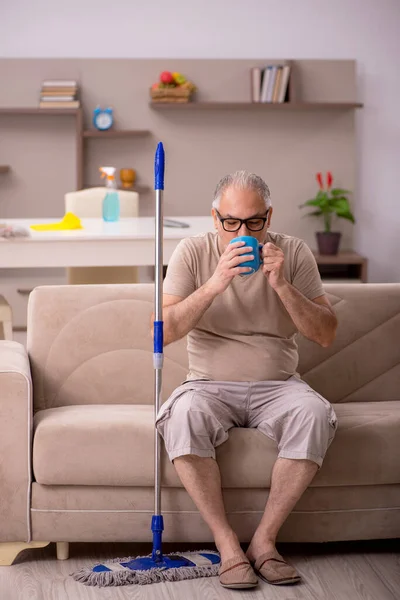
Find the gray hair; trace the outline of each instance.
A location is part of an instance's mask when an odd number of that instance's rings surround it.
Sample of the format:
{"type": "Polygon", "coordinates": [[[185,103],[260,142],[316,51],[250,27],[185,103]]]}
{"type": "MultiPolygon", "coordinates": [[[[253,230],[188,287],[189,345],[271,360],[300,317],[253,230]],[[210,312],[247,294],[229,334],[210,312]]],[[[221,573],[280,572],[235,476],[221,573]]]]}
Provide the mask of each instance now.
{"type": "Polygon", "coordinates": [[[255,174],[244,170],[237,171],[222,178],[217,185],[214,194],[214,199],[212,205],[212,207],[218,210],[223,193],[230,187],[236,187],[242,189],[248,189],[257,192],[264,201],[267,209],[271,206],[270,190],[268,186],[262,178],[255,174]]]}

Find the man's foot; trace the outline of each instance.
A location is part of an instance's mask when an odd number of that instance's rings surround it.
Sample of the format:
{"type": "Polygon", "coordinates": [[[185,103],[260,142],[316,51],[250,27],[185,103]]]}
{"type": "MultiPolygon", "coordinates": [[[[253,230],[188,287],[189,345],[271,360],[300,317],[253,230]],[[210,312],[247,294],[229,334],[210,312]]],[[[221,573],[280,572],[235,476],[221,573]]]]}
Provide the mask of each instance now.
{"type": "Polygon", "coordinates": [[[265,553],[274,552],[276,551],[275,542],[274,540],[262,539],[255,534],[246,552],[246,555],[250,562],[253,563],[257,560],[258,557],[265,553]]]}
{"type": "Polygon", "coordinates": [[[233,589],[247,589],[256,587],[258,584],[258,580],[256,575],[247,558],[243,557],[239,555],[221,563],[219,571],[219,580],[221,585],[226,588],[233,589]]]}
{"type": "Polygon", "coordinates": [[[221,558],[221,563],[227,562],[229,560],[233,558],[238,559],[245,561],[249,561],[242,549],[236,535],[233,531],[215,539],[215,543],[220,554],[221,558]]]}
{"type": "Polygon", "coordinates": [[[221,565],[219,571],[219,579],[222,586],[231,589],[244,589],[258,586],[258,580],[248,559],[242,549],[235,533],[232,531],[226,533],[215,539],[215,542],[221,557],[221,565]]]}
{"type": "Polygon", "coordinates": [[[291,584],[299,582],[301,578],[297,571],[293,567],[286,563],[282,556],[277,551],[273,540],[262,540],[255,535],[246,553],[247,557],[254,568],[255,573],[263,580],[271,584],[278,585],[291,584]]]}

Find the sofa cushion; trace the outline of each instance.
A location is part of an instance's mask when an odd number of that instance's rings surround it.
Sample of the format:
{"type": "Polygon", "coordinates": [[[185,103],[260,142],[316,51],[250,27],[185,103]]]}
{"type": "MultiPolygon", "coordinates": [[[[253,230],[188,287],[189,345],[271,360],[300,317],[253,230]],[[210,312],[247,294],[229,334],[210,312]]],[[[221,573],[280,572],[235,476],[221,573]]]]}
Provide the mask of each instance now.
{"type": "MultiPolygon", "coordinates": [[[[153,430],[154,408],[149,405],[83,405],[56,408],[39,411],[35,417],[35,428],[33,450],[33,466],[35,479],[40,484],[51,485],[153,486],[154,440],[153,430]]],[[[398,457],[398,439],[400,428],[400,401],[386,402],[359,402],[333,405],[339,420],[339,426],[334,440],[328,451],[324,464],[314,480],[312,486],[371,485],[400,483],[400,469],[398,457]]],[[[275,443],[257,430],[234,428],[230,433],[229,440],[217,449],[217,459],[219,463],[224,487],[263,488],[270,486],[272,467],[277,455],[275,443]]],[[[182,487],[174,469],[163,450],[162,461],[163,485],[182,487]]]]}

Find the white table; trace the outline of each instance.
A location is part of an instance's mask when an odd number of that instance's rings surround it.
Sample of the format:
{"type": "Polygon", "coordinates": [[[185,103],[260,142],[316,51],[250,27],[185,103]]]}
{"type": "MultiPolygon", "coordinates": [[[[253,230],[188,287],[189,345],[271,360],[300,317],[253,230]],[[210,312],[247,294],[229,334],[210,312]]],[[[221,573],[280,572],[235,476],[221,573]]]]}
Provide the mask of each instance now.
{"type": "MultiPolygon", "coordinates": [[[[59,222],[59,219],[7,219],[7,224],[19,225],[30,230],[30,237],[26,238],[0,239],[0,268],[41,268],[107,266],[143,266],[154,265],[155,247],[155,219],[151,217],[124,218],[115,223],[106,223],[97,218],[82,219],[83,229],[77,230],[41,232],[29,229],[30,224],[59,222]]],[[[184,238],[214,230],[212,217],[173,217],[173,219],[189,224],[190,228],[180,228],[164,227],[164,264],[167,264],[177,244],[184,238]]]]}

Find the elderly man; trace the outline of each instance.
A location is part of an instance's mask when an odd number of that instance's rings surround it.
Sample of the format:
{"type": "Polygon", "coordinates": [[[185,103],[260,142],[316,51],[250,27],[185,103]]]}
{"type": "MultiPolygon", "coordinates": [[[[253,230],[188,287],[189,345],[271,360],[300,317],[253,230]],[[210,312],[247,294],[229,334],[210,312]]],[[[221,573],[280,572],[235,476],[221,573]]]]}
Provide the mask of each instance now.
{"type": "Polygon", "coordinates": [[[304,383],[296,372],[298,357],[295,337],[298,332],[324,347],[329,346],[335,337],[337,320],[323,289],[314,257],[302,239],[268,231],[273,211],[268,186],[260,177],[242,170],[222,178],[216,189],[212,211],[216,232],[185,239],[177,247],[168,266],[164,287],[164,333],[166,345],[188,334],[189,373],[187,379],[161,407],[157,420],[157,428],[164,440],[167,452],[184,486],[211,530],[221,557],[220,582],[225,588],[243,588],[257,585],[257,576],[272,584],[293,583],[301,579],[294,568],[286,563],[275,548],[278,531],[314,477],[335,434],[336,417],[330,403],[304,383]],[[276,442],[279,454],[273,469],[270,491],[263,516],[245,554],[225,515],[219,468],[215,458],[215,447],[225,442],[231,427],[254,427],[276,442]],[[250,275],[250,268],[241,266],[253,251],[242,242],[229,243],[233,238],[244,235],[255,237],[262,245],[262,268],[250,275]]]}

